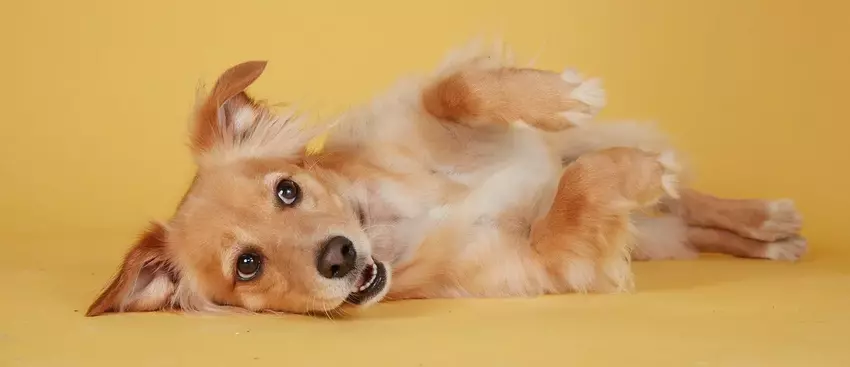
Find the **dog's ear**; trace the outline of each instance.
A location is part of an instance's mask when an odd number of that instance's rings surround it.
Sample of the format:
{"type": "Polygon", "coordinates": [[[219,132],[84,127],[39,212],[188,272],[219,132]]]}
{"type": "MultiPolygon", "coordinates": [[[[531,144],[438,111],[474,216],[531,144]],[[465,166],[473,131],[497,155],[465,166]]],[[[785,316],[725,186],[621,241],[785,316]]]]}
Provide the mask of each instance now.
{"type": "Polygon", "coordinates": [[[238,139],[262,113],[267,112],[246,94],[245,90],[264,72],[267,61],[249,61],[234,66],[224,72],[218,79],[214,87],[200,104],[196,112],[194,126],[192,133],[192,149],[197,154],[202,154],[214,148],[218,145],[231,143],[238,139]]]}
{"type": "Polygon", "coordinates": [[[161,224],[153,223],[126,255],[118,273],[113,279],[111,283],[92,304],[87,311],[86,316],[95,316],[112,312],[151,311],[163,309],[170,305],[172,297],[176,288],[177,277],[168,259],[165,240],[166,234],[166,228],[161,224]]]}

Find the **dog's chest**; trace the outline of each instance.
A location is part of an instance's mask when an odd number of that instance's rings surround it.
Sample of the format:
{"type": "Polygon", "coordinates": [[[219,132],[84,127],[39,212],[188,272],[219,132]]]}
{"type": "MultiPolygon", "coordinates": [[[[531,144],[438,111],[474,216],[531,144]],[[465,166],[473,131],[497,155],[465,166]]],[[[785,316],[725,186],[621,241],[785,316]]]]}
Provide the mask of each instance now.
{"type": "Polygon", "coordinates": [[[412,174],[403,176],[383,177],[362,183],[364,195],[361,202],[364,219],[364,228],[372,243],[373,250],[379,259],[396,263],[410,256],[417,245],[434,225],[433,208],[441,208],[466,193],[466,189],[428,172],[412,174]]]}

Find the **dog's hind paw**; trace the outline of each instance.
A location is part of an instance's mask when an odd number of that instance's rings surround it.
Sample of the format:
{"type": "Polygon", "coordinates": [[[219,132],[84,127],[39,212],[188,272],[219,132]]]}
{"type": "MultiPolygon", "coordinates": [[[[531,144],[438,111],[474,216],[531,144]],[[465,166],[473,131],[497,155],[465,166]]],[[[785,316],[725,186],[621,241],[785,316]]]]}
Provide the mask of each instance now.
{"type": "Polygon", "coordinates": [[[808,245],[805,238],[799,236],[795,236],[784,240],[768,243],[765,248],[764,258],[772,260],[787,261],[796,261],[807,252],[808,245]]]}
{"type": "Polygon", "coordinates": [[[797,210],[793,200],[787,199],[765,201],[764,213],[765,219],[758,227],[752,227],[747,229],[744,233],[746,237],[768,242],[772,242],[792,237],[798,234],[802,227],[802,217],[797,210]]]}

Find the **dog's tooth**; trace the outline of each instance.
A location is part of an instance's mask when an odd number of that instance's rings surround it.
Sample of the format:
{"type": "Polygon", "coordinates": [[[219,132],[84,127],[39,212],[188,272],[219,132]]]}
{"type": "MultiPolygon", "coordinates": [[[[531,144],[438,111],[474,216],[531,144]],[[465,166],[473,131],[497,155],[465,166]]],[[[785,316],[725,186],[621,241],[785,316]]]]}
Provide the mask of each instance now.
{"type": "Polygon", "coordinates": [[[372,285],[376,279],[377,275],[378,274],[374,273],[373,274],[370,278],[366,283],[367,287],[372,285]]]}
{"type": "Polygon", "coordinates": [[[377,277],[377,266],[375,263],[371,264],[370,265],[371,270],[370,272],[370,276],[358,289],[360,292],[364,291],[368,288],[373,284],[377,277]]]}

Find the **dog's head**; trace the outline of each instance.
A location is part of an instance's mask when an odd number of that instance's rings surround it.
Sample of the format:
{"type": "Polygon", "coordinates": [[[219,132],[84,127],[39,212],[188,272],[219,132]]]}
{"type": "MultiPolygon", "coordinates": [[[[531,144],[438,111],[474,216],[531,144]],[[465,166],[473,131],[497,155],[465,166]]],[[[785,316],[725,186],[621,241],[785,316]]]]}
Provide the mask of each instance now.
{"type": "Polygon", "coordinates": [[[310,164],[305,149],[317,130],[292,115],[277,114],[249,97],[244,91],[264,70],[265,62],[248,62],[233,67],[221,75],[213,89],[197,107],[192,134],[192,148],[198,168],[194,181],[171,219],[165,223],[154,223],[128,252],[116,276],[86,313],[91,316],[109,312],[171,310],[202,310],[238,309],[303,313],[323,313],[349,306],[363,306],[379,301],[388,290],[389,276],[388,266],[373,259],[369,240],[362,228],[357,207],[343,195],[342,183],[336,175],[310,164]]]}

